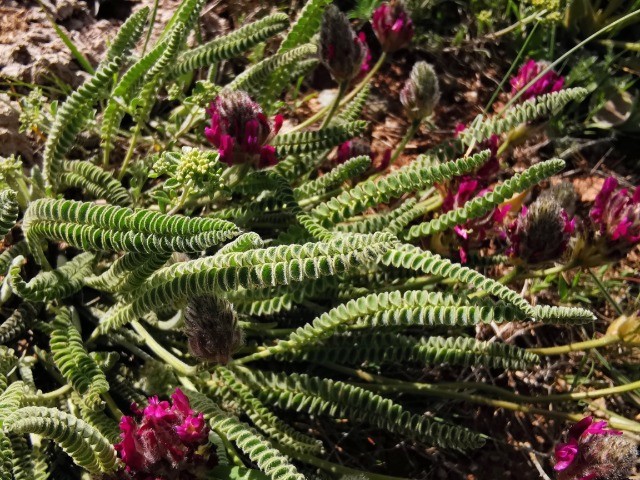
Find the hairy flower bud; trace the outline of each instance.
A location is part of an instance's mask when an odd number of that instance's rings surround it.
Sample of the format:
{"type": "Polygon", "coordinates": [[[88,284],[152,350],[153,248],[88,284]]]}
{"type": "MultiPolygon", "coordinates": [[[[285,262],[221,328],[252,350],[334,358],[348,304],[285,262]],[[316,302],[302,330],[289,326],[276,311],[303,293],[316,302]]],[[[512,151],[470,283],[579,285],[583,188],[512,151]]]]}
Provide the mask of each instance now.
{"type": "Polygon", "coordinates": [[[267,144],[279,130],[283,122],[282,116],[276,115],[272,123],[268,120],[259,104],[253,102],[248,94],[243,91],[222,91],[210,105],[206,112],[211,116],[210,126],[205,128],[205,136],[219,151],[221,161],[229,165],[251,163],[260,168],[275,165],[277,161],[274,147],[267,144]]]}
{"type": "MultiPolygon", "coordinates": [[[[523,101],[530,99],[543,94],[552,93],[561,90],[564,84],[564,78],[553,70],[550,70],[523,92],[520,98],[523,101]]],[[[517,74],[510,79],[510,83],[512,88],[511,95],[513,96],[525,88],[526,85],[539,75],[541,71],[547,67],[547,63],[540,61],[530,60],[521,66],[517,74]]]]}
{"type": "Polygon", "coordinates": [[[605,429],[607,421],[594,422],[593,417],[586,417],[572,427],[567,434],[567,441],[557,445],[555,449],[555,457],[556,463],[554,468],[558,473],[558,480],[567,480],[624,479],[630,474],[637,458],[637,445],[632,441],[623,437],[621,431],[605,429]]]}
{"type": "Polygon", "coordinates": [[[550,261],[557,259],[565,252],[572,234],[575,230],[575,221],[569,217],[558,201],[552,197],[546,196],[535,201],[529,208],[523,207],[521,214],[508,229],[508,237],[511,243],[508,253],[532,264],[550,261]]]}
{"type": "Polygon", "coordinates": [[[338,148],[336,163],[342,164],[351,159],[356,157],[365,155],[371,157],[372,155],[370,143],[361,139],[354,139],[342,143],[338,148]]]}
{"type": "Polygon", "coordinates": [[[184,311],[185,323],[185,332],[187,336],[189,349],[193,356],[203,361],[222,364],[228,363],[232,355],[243,343],[243,333],[238,325],[236,314],[231,304],[225,299],[211,295],[194,297],[190,299],[184,311]]]}
{"type": "Polygon", "coordinates": [[[577,194],[574,187],[571,183],[562,182],[542,191],[537,199],[540,201],[556,201],[569,216],[573,216],[576,210],[577,194]]]}
{"type": "Polygon", "coordinates": [[[404,47],[409,44],[414,34],[413,23],[406,10],[402,2],[394,0],[390,3],[384,3],[374,11],[372,19],[372,27],[382,47],[382,50],[388,53],[394,52],[404,47]]]}
{"type": "Polygon", "coordinates": [[[595,228],[598,231],[609,256],[625,256],[640,240],[640,188],[636,187],[632,195],[627,189],[616,190],[619,182],[613,177],[608,177],[604,183],[601,190],[596,197],[594,204],[590,211],[590,217],[595,228]]]}
{"type": "Polygon", "coordinates": [[[360,74],[362,65],[365,60],[367,47],[354,32],[346,16],[334,5],[329,5],[325,11],[322,21],[320,32],[320,59],[336,81],[340,83],[350,81],[360,74]]]}
{"type": "Polygon", "coordinates": [[[432,114],[434,109],[438,102],[440,97],[439,83],[435,71],[431,65],[423,61],[414,64],[409,78],[406,82],[400,93],[400,100],[405,109],[406,113],[410,120],[415,121],[419,121],[432,114]]]}

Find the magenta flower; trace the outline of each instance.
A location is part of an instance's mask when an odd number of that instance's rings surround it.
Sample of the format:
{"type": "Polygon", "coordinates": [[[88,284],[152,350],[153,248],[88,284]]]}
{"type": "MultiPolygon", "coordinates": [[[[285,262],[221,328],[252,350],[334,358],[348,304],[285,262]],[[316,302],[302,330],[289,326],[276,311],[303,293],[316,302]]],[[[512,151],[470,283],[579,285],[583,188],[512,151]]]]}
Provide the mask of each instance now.
{"type": "Polygon", "coordinates": [[[616,190],[619,184],[615,178],[609,177],[605,181],[595,200],[589,214],[594,226],[599,233],[604,242],[607,253],[615,256],[624,255],[640,242],[640,188],[635,188],[632,195],[627,189],[616,190]]]}
{"type": "Polygon", "coordinates": [[[363,78],[371,69],[372,56],[371,51],[366,40],[366,36],[363,31],[357,34],[357,38],[361,45],[365,53],[364,58],[360,67],[360,71],[356,79],[363,78]]]}
{"type": "MultiPolygon", "coordinates": [[[[490,158],[475,172],[475,177],[483,180],[484,181],[489,181],[493,176],[499,172],[500,168],[499,161],[497,155],[502,141],[498,135],[493,134],[489,138],[478,145],[478,150],[490,150],[490,158]]],[[[467,125],[461,123],[457,123],[455,129],[454,135],[458,137],[461,133],[467,129],[467,125]]]]}
{"type": "MultiPolygon", "coordinates": [[[[461,263],[466,263],[468,259],[468,253],[471,249],[481,247],[484,241],[493,236],[499,234],[502,225],[510,209],[510,205],[505,205],[496,208],[490,213],[480,218],[471,219],[464,224],[455,226],[453,230],[457,237],[459,242],[458,251],[461,263]]],[[[443,200],[442,209],[443,213],[459,208],[474,198],[483,196],[490,192],[491,188],[483,188],[479,190],[481,183],[479,180],[472,180],[466,176],[461,178],[459,184],[450,186],[443,200]]]]}
{"type": "Polygon", "coordinates": [[[381,45],[384,52],[391,53],[396,51],[406,46],[410,43],[414,33],[413,23],[402,3],[399,1],[393,1],[390,3],[384,3],[374,11],[372,19],[372,27],[381,45]]]}
{"type": "Polygon", "coordinates": [[[635,443],[625,439],[620,431],[607,429],[607,421],[594,421],[593,417],[589,416],[584,418],[569,429],[566,440],[555,447],[555,462],[554,470],[559,471],[558,480],[590,480],[598,478],[626,478],[635,462],[636,454],[636,448],[635,443]]]}
{"type": "Polygon", "coordinates": [[[342,164],[351,159],[356,157],[365,155],[371,157],[372,157],[371,146],[369,142],[359,139],[352,139],[341,144],[338,148],[337,152],[336,163],[342,164]]]}
{"type": "Polygon", "coordinates": [[[575,218],[570,219],[566,212],[555,198],[548,196],[539,198],[528,208],[523,206],[519,216],[515,220],[507,229],[507,236],[511,244],[506,253],[528,263],[533,264],[555,260],[562,256],[569,244],[570,239],[575,231],[576,225],[575,218]]]}
{"type": "Polygon", "coordinates": [[[269,121],[258,104],[252,101],[249,95],[242,91],[230,91],[220,93],[210,105],[207,111],[211,118],[209,127],[205,127],[205,136],[219,151],[221,161],[229,165],[250,163],[260,168],[276,165],[277,161],[274,147],[267,144],[279,130],[284,120],[281,115],[275,115],[273,122],[269,121]]]}
{"type": "MultiPolygon", "coordinates": [[[[524,91],[520,98],[524,101],[544,94],[551,93],[561,90],[564,84],[565,79],[553,70],[550,70],[524,91]]],[[[524,89],[526,85],[534,79],[548,65],[544,62],[539,62],[531,59],[521,66],[517,74],[510,79],[510,83],[512,88],[511,93],[512,96],[524,89]]]]}
{"type": "Polygon", "coordinates": [[[167,401],[159,401],[157,397],[150,397],[148,406],[140,411],[134,403],[132,407],[133,416],[123,416],[120,422],[121,442],[114,446],[125,466],[119,473],[121,479],[142,480],[175,480],[204,478],[206,471],[217,464],[216,453],[210,453],[207,458],[200,448],[207,445],[209,429],[202,413],[195,413],[190,407],[189,400],[179,388],[170,397],[173,404],[167,401]]]}

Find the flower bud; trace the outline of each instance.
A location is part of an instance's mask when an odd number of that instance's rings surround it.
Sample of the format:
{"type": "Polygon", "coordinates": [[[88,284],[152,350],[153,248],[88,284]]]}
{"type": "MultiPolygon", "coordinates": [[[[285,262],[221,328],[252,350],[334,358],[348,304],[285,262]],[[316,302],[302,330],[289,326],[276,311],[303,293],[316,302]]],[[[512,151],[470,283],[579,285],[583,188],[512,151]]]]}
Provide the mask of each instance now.
{"type": "MultiPolygon", "coordinates": [[[[561,90],[564,84],[564,77],[560,76],[556,71],[550,70],[524,91],[520,98],[523,101],[545,94],[552,93],[561,90]]],[[[547,67],[548,63],[540,61],[530,60],[520,67],[517,74],[510,79],[511,88],[511,96],[513,96],[525,88],[526,85],[539,75],[541,71],[547,67]]]]}
{"type": "Polygon", "coordinates": [[[414,34],[413,23],[406,10],[402,2],[395,0],[390,3],[384,3],[374,11],[372,19],[372,27],[381,45],[384,52],[391,53],[396,51],[404,47],[409,44],[414,34]]]}
{"type": "Polygon", "coordinates": [[[566,211],[569,216],[573,216],[576,210],[577,194],[574,187],[571,183],[562,182],[542,191],[537,199],[540,201],[554,200],[566,211]]]}
{"type": "Polygon", "coordinates": [[[625,256],[640,240],[640,188],[636,187],[632,195],[627,189],[616,190],[618,183],[614,177],[608,177],[604,183],[601,190],[596,197],[594,204],[589,213],[592,222],[599,235],[608,256],[625,256]]]}
{"type": "Polygon", "coordinates": [[[370,143],[361,139],[354,139],[342,143],[338,148],[336,163],[342,164],[351,159],[356,157],[365,155],[371,157],[372,155],[370,143]]]}
{"type": "Polygon", "coordinates": [[[410,120],[415,121],[419,121],[432,114],[434,109],[440,98],[440,92],[438,79],[432,66],[426,62],[421,61],[414,64],[409,78],[406,82],[400,93],[400,100],[405,109],[406,113],[410,120]]]}
{"type": "Polygon", "coordinates": [[[277,161],[274,147],[267,144],[279,130],[283,121],[282,116],[276,115],[272,123],[268,120],[259,104],[253,102],[248,94],[243,91],[222,91],[211,104],[207,111],[211,118],[210,127],[205,127],[205,136],[219,151],[221,161],[229,165],[251,163],[260,168],[275,165],[277,161]]]}
{"type": "Polygon", "coordinates": [[[361,68],[366,56],[366,47],[360,38],[356,36],[346,16],[334,5],[328,5],[323,17],[320,32],[320,59],[338,83],[350,81],[360,74],[361,68]]]}
{"type": "Polygon", "coordinates": [[[523,207],[520,215],[509,228],[507,234],[511,244],[508,253],[521,259],[528,263],[533,264],[554,260],[560,257],[566,250],[570,239],[575,229],[575,221],[568,216],[566,212],[555,198],[546,196],[535,201],[529,208],[523,207]]]}
{"type": "Polygon", "coordinates": [[[555,454],[556,463],[554,468],[558,473],[558,480],[620,479],[626,478],[631,472],[637,458],[637,445],[632,441],[622,436],[622,432],[615,430],[606,429],[606,421],[594,422],[592,417],[586,417],[572,427],[568,432],[567,441],[556,445],[555,454]]]}
{"type": "Polygon", "coordinates": [[[211,295],[194,297],[190,299],[184,311],[185,323],[185,330],[188,340],[189,351],[195,357],[203,361],[222,364],[228,363],[234,352],[243,344],[243,333],[238,325],[236,314],[231,304],[225,299],[211,295]]]}

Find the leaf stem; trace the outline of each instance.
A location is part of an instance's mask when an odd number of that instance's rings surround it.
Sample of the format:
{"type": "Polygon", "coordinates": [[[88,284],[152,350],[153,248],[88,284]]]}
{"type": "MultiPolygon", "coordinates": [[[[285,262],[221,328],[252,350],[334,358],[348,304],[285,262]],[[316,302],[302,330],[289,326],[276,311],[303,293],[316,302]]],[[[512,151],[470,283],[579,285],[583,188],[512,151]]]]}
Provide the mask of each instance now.
{"type": "Polygon", "coordinates": [[[581,351],[603,347],[609,345],[618,343],[621,338],[617,335],[606,335],[597,339],[596,339],[559,346],[542,348],[533,348],[527,349],[528,352],[545,356],[566,354],[572,352],[581,351]]]}
{"type": "MultiPolygon", "coordinates": [[[[371,79],[378,71],[382,66],[386,60],[387,56],[386,52],[383,52],[377,62],[363,79],[362,81],[358,83],[354,89],[345,96],[340,103],[340,106],[344,106],[348,102],[354,98],[368,83],[371,79]]],[[[330,107],[327,106],[321,109],[302,123],[287,131],[288,134],[305,128],[313,124],[321,118],[330,107]]]]}
{"type": "Polygon", "coordinates": [[[138,137],[140,133],[141,129],[141,123],[137,123],[135,130],[131,138],[128,150],[126,155],[124,159],[117,177],[118,180],[122,180],[130,162],[134,152],[138,137]]]}
{"type": "Polygon", "coordinates": [[[327,114],[323,121],[320,128],[327,127],[334,115],[338,109],[341,100],[345,93],[349,83],[345,81],[341,83],[340,82],[336,96],[333,101],[327,114]]]}
{"type": "Polygon", "coordinates": [[[421,122],[422,121],[414,120],[411,124],[407,131],[393,153],[390,159],[389,166],[393,165],[397,159],[403,152],[408,142],[414,137],[420,126],[421,122]]]}
{"type": "Polygon", "coordinates": [[[324,460],[309,454],[292,449],[276,442],[273,442],[274,446],[288,456],[305,463],[309,464],[336,475],[353,477],[356,478],[363,478],[369,480],[407,480],[403,477],[397,477],[375,473],[357,470],[324,460]]]}
{"type": "Polygon", "coordinates": [[[135,331],[144,339],[147,346],[159,357],[178,372],[185,376],[194,376],[198,370],[197,366],[192,366],[185,363],[180,360],[162,346],[138,321],[134,320],[131,324],[135,331]]]}

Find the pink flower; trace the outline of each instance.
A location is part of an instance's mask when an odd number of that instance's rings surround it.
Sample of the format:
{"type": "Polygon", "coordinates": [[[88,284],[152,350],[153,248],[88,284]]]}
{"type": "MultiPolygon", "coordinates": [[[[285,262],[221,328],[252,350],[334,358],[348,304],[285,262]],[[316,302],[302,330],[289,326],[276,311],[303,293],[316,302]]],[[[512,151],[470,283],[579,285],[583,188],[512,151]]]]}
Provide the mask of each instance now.
{"type": "Polygon", "coordinates": [[[594,422],[593,418],[589,416],[584,418],[569,429],[566,442],[560,443],[555,447],[555,462],[554,469],[559,473],[559,480],[589,480],[597,478],[622,478],[626,476],[635,462],[636,448],[634,443],[621,437],[622,432],[605,428],[608,422],[604,421],[594,422]]]}
{"type": "Polygon", "coordinates": [[[273,122],[269,121],[258,104],[252,101],[248,94],[242,91],[220,92],[206,111],[210,116],[210,126],[205,128],[205,135],[208,141],[218,148],[221,161],[229,165],[251,163],[260,168],[271,166],[277,163],[274,146],[266,145],[280,129],[284,119],[280,114],[274,117],[273,122]]]}
{"type": "MultiPolygon", "coordinates": [[[[500,168],[499,162],[497,154],[501,144],[501,140],[499,136],[494,134],[489,137],[489,138],[478,145],[478,150],[490,150],[490,157],[476,172],[475,177],[479,178],[485,181],[490,180],[493,176],[499,172],[500,168]]],[[[456,124],[454,135],[457,137],[466,130],[467,125],[461,123],[456,124]]]]}
{"type": "Polygon", "coordinates": [[[618,183],[614,177],[609,177],[605,181],[589,213],[592,223],[604,242],[608,254],[614,256],[626,255],[640,241],[640,188],[635,188],[632,195],[627,189],[616,190],[618,183]]]}
{"type": "Polygon", "coordinates": [[[372,56],[370,49],[366,40],[366,36],[364,32],[360,32],[357,36],[357,38],[365,52],[363,61],[360,67],[360,71],[356,79],[360,79],[364,77],[371,70],[371,66],[372,56]]]}
{"type": "MultiPolygon", "coordinates": [[[[468,258],[468,252],[470,249],[480,247],[485,240],[498,233],[510,209],[510,205],[504,205],[495,209],[484,217],[472,219],[462,225],[455,226],[453,230],[461,244],[458,249],[461,263],[466,263],[468,258]]],[[[458,184],[452,183],[443,200],[442,209],[443,213],[460,208],[474,198],[483,196],[490,192],[491,188],[483,188],[479,190],[481,183],[480,179],[476,180],[472,180],[467,176],[461,178],[458,184]]]]}
{"type": "Polygon", "coordinates": [[[353,139],[343,143],[338,147],[336,163],[342,164],[351,159],[356,157],[365,155],[371,157],[371,147],[369,142],[359,139],[353,139]]]}
{"type": "Polygon", "coordinates": [[[114,446],[125,466],[124,470],[119,472],[120,478],[136,480],[169,480],[205,478],[201,474],[218,462],[215,453],[208,454],[208,460],[200,450],[207,442],[209,430],[202,413],[195,414],[190,407],[188,399],[180,389],[176,389],[172,397],[172,404],[167,401],[159,401],[157,397],[150,397],[148,406],[142,411],[132,408],[134,416],[123,416],[120,422],[121,441],[114,446]]]}
{"type": "Polygon", "coordinates": [[[414,33],[413,23],[402,3],[399,1],[393,1],[390,3],[384,3],[374,11],[372,19],[372,27],[382,47],[382,50],[388,53],[394,52],[406,46],[410,43],[414,33]]]}
{"type": "MultiPolygon", "coordinates": [[[[520,98],[524,101],[544,94],[551,93],[561,90],[564,84],[564,78],[558,74],[553,70],[550,70],[524,91],[520,98]]],[[[510,83],[512,88],[511,93],[512,96],[519,92],[546,68],[547,64],[544,62],[540,62],[530,59],[520,68],[517,74],[510,79],[510,83]]]]}

